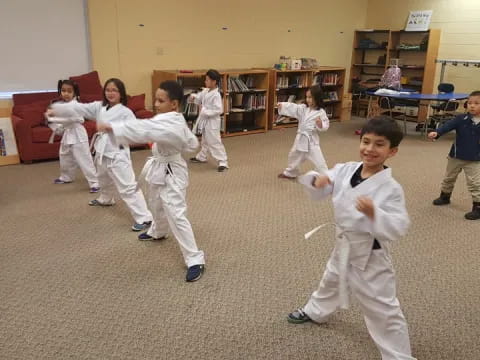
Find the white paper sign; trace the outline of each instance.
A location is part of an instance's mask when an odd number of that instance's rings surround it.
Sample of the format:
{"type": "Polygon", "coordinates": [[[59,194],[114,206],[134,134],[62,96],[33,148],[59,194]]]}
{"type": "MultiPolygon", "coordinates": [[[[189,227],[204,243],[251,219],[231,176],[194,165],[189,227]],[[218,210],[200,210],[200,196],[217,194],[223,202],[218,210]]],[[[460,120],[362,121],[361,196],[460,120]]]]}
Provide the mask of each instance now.
{"type": "Polygon", "coordinates": [[[428,30],[431,18],[433,11],[431,10],[421,10],[419,11],[411,11],[407,21],[407,25],[406,26],[405,31],[424,31],[428,30]]]}
{"type": "Polygon", "coordinates": [[[17,147],[15,138],[12,126],[11,119],[9,118],[0,118],[0,156],[18,155],[17,147]]]}

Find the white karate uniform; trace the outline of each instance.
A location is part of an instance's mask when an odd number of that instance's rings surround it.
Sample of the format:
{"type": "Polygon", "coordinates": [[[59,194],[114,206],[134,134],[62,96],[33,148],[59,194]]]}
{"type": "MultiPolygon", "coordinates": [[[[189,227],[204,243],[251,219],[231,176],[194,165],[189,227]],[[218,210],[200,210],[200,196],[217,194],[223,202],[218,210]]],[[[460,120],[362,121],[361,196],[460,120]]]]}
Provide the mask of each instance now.
{"type": "MultiPolygon", "coordinates": [[[[103,204],[114,204],[115,200],[114,196],[116,187],[121,198],[126,203],[129,210],[136,223],[143,223],[152,220],[152,216],[147,207],[145,199],[141,190],[137,188],[137,184],[132,166],[130,155],[130,150],[128,144],[118,144],[113,135],[106,133],[97,133],[94,146],[96,152],[95,157],[95,163],[97,167],[97,175],[100,187],[100,195],[97,200],[103,204]]],[[[96,121],[110,124],[128,122],[141,122],[135,118],[131,110],[121,104],[117,104],[109,109],[99,101],[90,103],[84,104],[80,103],[54,104],[52,106],[56,114],[64,112],[73,112],[90,119],[96,119],[96,121]]]]}
{"type": "MultiPolygon", "coordinates": [[[[46,117],[53,131],[52,138],[59,129],[63,129],[63,134],[59,150],[60,170],[60,179],[66,182],[74,181],[77,167],[79,167],[87,180],[90,188],[99,186],[97,179],[96,173],[89,147],[88,140],[88,136],[85,128],[82,124],[84,123],[84,118],[80,116],[73,116],[69,117],[46,117]]],[[[76,99],[70,102],[77,103],[76,99]]]]}
{"type": "Polygon", "coordinates": [[[308,158],[314,165],[316,170],[321,173],[325,173],[328,169],[324,156],[320,148],[318,132],[328,130],[329,126],[329,119],[323,109],[317,110],[312,109],[304,104],[301,105],[287,102],[282,102],[279,110],[279,114],[298,119],[298,128],[296,138],[288,156],[288,165],[283,174],[290,177],[297,177],[299,174],[299,166],[308,158]],[[319,117],[323,123],[321,128],[316,125],[316,121],[319,117]]]}
{"type": "Polygon", "coordinates": [[[195,130],[202,134],[201,147],[201,151],[196,155],[196,159],[200,161],[207,161],[208,152],[210,152],[211,156],[217,161],[219,166],[224,166],[228,168],[228,163],[226,151],[221,139],[220,131],[221,127],[221,120],[220,116],[223,112],[223,102],[218,88],[212,89],[205,88],[203,91],[198,94],[194,94],[190,95],[194,98],[194,102],[202,106],[197,120],[195,124],[195,130]]]}
{"type": "Polygon", "coordinates": [[[145,180],[149,186],[148,196],[150,208],[152,209],[154,220],[147,234],[155,238],[159,238],[167,234],[169,227],[177,240],[184,258],[187,267],[205,263],[203,251],[198,249],[190,222],[187,218],[186,191],[188,184],[188,167],[181,154],[183,151],[194,152],[198,147],[198,141],[195,135],[190,131],[182,114],[175,112],[169,112],[156,115],[153,119],[144,119],[139,122],[117,123],[112,124],[113,133],[118,140],[122,142],[138,143],[145,142],[154,142],[152,150],[153,156],[148,159],[144,167],[139,181],[145,180]]]}
{"type": "Polygon", "coordinates": [[[342,276],[346,280],[346,284],[360,304],[368,330],[380,352],[383,360],[412,359],[407,324],[396,295],[395,275],[391,260],[390,251],[391,242],[405,235],[410,224],[409,217],[405,207],[404,194],[401,185],[394,180],[388,167],[352,188],[350,182],[352,176],[362,163],[351,162],[344,164],[339,164],[326,173],[333,183],[321,189],[314,188],[311,184],[313,178],[320,174],[313,172],[308,173],[299,180],[305,185],[312,198],[319,200],[331,194],[334,208],[336,231],[336,245],[328,262],[322,279],[318,288],[311,296],[303,311],[313,320],[319,323],[325,322],[334,312],[342,306],[342,300],[340,292],[342,276]],[[366,196],[374,201],[374,221],[356,209],[356,201],[359,196],[366,196]],[[373,250],[374,238],[382,248],[373,250]],[[347,261],[342,266],[342,258],[347,253],[347,261]]]}

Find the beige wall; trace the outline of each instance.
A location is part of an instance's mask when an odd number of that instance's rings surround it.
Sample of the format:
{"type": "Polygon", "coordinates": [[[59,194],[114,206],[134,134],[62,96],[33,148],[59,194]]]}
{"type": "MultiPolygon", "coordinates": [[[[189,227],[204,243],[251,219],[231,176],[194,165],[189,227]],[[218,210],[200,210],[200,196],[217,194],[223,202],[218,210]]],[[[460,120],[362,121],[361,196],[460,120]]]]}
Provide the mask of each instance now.
{"type": "Polygon", "coordinates": [[[100,72],[102,82],[113,76],[123,79],[130,94],[144,93],[150,94],[150,77],[153,70],[172,69],[231,68],[271,67],[281,55],[317,58],[321,65],[333,65],[349,67],[354,29],[364,27],[367,15],[367,0],[339,0],[335,1],[309,0],[298,2],[288,0],[244,0],[240,1],[222,0],[192,0],[170,1],[148,0],[88,0],[93,67],[100,72]],[[229,30],[222,30],[225,25],[229,30]]]}
{"type": "MultiPolygon", "coordinates": [[[[368,0],[368,6],[366,27],[380,29],[385,28],[400,29],[404,28],[410,11],[419,10],[433,10],[430,28],[441,29],[441,37],[438,58],[447,59],[480,60],[480,1],[474,0],[368,0]]],[[[458,91],[467,92],[474,90],[480,90],[480,68],[457,66],[447,65],[444,81],[453,83],[458,91]]],[[[440,73],[440,65],[437,65],[436,78],[437,86],[440,73]]]]}

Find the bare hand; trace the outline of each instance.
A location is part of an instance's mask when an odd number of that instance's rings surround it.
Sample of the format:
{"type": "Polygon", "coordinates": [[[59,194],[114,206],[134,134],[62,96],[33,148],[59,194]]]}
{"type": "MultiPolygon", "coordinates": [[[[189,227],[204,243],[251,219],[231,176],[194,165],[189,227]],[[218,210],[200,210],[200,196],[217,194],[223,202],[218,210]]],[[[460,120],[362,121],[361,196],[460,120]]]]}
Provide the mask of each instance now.
{"type": "Polygon", "coordinates": [[[316,124],[318,128],[323,128],[323,123],[321,119],[322,118],[317,118],[316,120],[316,124]]]}
{"type": "Polygon", "coordinates": [[[282,105],[281,103],[277,103],[277,108],[280,112],[282,105]]]}
{"type": "Polygon", "coordinates": [[[356,209],[364,214],[368,217],[373,220],[374,218],[374,206],[373,202],[370,198],[363,196],[361,196],[357,198],[356,209]]]}
{"type": "Polygon", "coordinates": [[[429,133],[428,134],[428,138],[431,140],[436,140],[436,139],[438,135],[438,133],[434,131],[429,133]]]}
{"type": "Polygon", "coordinates": [[[314,178],[314,179],[312,182],[312,186],[316,188],[322,188],[332,183],[329,177],[324,175],[322,175],[314,178]]]}
{"type": "Polygon", "coordinates": [[[97,123],[97,131],[100,132],[110,132],[112,131],[112,127],[108,124],[102,123],[97,123]]]}
{"type": "Polygon", "coordinates": [[[48,117],[52,117],[54,116],[54,112],[53,109],[49,108],[45,113],[46,116],[48,117]]]}

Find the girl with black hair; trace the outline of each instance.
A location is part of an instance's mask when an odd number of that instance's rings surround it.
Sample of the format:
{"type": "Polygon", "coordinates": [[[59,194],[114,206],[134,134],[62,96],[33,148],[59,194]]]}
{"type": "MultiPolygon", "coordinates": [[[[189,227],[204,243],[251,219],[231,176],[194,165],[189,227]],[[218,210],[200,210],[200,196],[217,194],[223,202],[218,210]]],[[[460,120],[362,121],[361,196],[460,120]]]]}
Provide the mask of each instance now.
{"type": "Polygon", "coordinates": [[[279,178],[288,179],[295,179],[299,174],[299,167],[305,160],[309,159],[314,165],[316,170],[321,173],[327,172],[328,168],[324,157],[320,148],[318,132],[326,131],[329,127],[329,120],[323,107],[322,91],[320,85],[314,85],[307,90],[306,95],[306,104],[298,104],[286,102],[282,102],[277,104],[279,114],[298,119],[298,129],[294,144],[288,156],[288,165],[286,169],[278,175],[279,178]]]}
{"type": "MultiPolygon", "coordinates": [[[[54,136],[63,134],[59,150],[60,170],[60,177],[54,180],[54,184],[64,184],[73,182],[75,178],[77,168],[79,167],[87,180],[92,194],[99,191],[99,185],[97,179],[96,173],[89,147],[88,136],[84,125],[84,117],[74,114],[73,116],[65,117],[53,117],[47,116],[47,121],[49,126],[52,130],[52,134],[49,142],[52,143],[54,136]]],[[[55,103],[77,103],[79,92],[77,84],[70,80],[58,80],[58,91],[59,99],[55,103]]]]}

